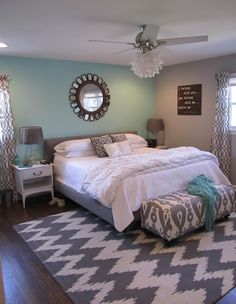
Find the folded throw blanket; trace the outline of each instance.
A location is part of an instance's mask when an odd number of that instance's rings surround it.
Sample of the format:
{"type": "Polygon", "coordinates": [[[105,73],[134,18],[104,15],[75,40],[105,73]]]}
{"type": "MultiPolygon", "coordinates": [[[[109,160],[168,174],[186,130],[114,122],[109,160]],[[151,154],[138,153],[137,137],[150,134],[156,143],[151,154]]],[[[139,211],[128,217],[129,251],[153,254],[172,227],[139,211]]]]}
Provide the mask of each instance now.
{"type": "Polygon", "coordinates": [[[213,183],[213,181],[208,178],[204,175],[199,175],[191,181],[188,185],[187,189],[188,193],[194,195],[202,197],[206,209],[205,218],[205,228],[207,231],[211,231],[213,227],[214,219],[215,221],[216,207],[217,201],[220,197],[220,195],[213,183]]]}

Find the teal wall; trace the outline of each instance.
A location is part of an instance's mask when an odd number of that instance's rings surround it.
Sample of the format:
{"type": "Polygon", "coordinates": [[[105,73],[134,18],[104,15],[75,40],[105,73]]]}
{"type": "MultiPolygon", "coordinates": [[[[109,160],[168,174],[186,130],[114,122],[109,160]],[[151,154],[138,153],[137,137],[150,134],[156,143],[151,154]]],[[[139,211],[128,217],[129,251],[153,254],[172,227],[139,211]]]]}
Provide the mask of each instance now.
{"type": "MultiPolygon", "coordinates": [[[[10,87],[11,99],[17,135],[21,126],[37,125],[42,126],[45,138],[61,136],[88,134],[127,130],[137,130],[139,134],[145,136],[145,126],[148,118],[155,116],[155,103],[156,83],[155,79],[141,79],[135,76],[129,67],[123,66],[53,60],[0,56],[0,73],[4,73],[9,74],[11,78],[10,87]],[[78,118],[73,112],[68,99],[70,86],[76,77],[84,73],[95,73],[102,77],[109,87],[111,96],[111,103],[107,113],[100,120],[92,122],[84,121],[78,118]]],[[[22,153],[23,147],[17,146],[18,153],[22,153]]]]}

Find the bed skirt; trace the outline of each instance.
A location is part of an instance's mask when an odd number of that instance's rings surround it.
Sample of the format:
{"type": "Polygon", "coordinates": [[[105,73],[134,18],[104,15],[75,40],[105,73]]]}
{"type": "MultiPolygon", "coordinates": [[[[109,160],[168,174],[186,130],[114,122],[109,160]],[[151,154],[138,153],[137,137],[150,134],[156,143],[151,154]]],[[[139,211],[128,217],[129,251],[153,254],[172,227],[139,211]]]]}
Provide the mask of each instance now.
{"type": "MultiPolygon", "coordinates": [[[[66,197],[67,197],[81,206],[95,214],[109,223],[114,226],[114,222],[112,213],[112,209],[104,206],[100,202],[93,198],[88,195],[81,193],[78,192],[69,186],[55,179],[54,182],[55,190],[61,193],[66,197]]],[[[140,211],[138,210],[134,212],[133,213],[134,219],[132,223],[129,226],[129,227],[136,223],[140,222],[140,211]]]]}

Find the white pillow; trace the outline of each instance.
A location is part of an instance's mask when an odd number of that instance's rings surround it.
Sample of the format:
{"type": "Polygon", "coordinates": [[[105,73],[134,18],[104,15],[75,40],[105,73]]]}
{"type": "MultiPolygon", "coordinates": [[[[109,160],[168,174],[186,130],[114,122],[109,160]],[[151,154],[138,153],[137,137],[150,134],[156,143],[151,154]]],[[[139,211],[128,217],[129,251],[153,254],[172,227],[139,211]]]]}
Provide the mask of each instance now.
{"type": "Polygon", "coordinates": [[[125,141],[119,142],[117,143],[119,147],[122,154],[123,155],[127,155],[132,153],[132,150],[127,140],[125,141]]]}
{"type": "Polygon", "coordinates": [[[79,151],[63,152],[56,152],[56,154],[58,154],[67,158],[83,157],[92,156],[96,156],[96,152],[95,154],[94,151],[89,151],[90,150],[86,151],[79,151]]]}
{"type": "Polygon", "coordinates": [[[130,146],[127,141],[122,141],[124,142],[119,142],[108,144],[104,144],[104,148],[106,151],[109,157],[113,158],[116,157],[124,155],[127,155],[132,153],[132,150],[130,146]]]}
{"type": "Polygon", "coordinates": [[[89,156],[96,155],[96,153],[93,147],[89,138],[84,138],[86,139],[80,139],[67,141],[57,144],[54,148],[55,151],[59,154],[64,156],[65,157],[72,157],[89,156]]]}
{"type": "Polygon", "coordinates": [[[132,149],[147,147],[148,145],[147,141],[142,137],[136,134],[127,133],[124,135],[126,135],[128,142],[130,145],[132,149]]]}
{"type": "Polygon", "coordinates": [[[104,144],[103,146],[105,150],[108,155],[108,156],[112,158],[117,157],[122,155],[118,143],[113,143],[109,144],[104,144]]]}

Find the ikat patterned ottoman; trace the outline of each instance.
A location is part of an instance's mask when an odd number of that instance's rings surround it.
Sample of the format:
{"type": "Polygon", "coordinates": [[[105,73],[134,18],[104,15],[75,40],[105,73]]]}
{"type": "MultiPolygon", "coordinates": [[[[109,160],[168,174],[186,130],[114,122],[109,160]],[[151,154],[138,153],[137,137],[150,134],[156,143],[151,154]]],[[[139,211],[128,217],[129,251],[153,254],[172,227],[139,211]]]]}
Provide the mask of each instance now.
{"type": "MultiPolygon", "coordinates": [[[[179,191],[144,202],[140,210],[141,212],[141,226],[168,241],[171,241],[187,233],[203,226],[205,222],[205,215],[206,209],[201,197],[188,194],[186,191],[179,191]]],[[[217,188],[220,195],[216,208],[216,219],[222,218],[228,215],[235,210],[235,189],[233,186],[217,185],[217,188]]]]}

